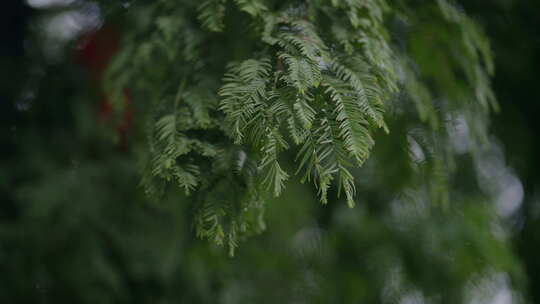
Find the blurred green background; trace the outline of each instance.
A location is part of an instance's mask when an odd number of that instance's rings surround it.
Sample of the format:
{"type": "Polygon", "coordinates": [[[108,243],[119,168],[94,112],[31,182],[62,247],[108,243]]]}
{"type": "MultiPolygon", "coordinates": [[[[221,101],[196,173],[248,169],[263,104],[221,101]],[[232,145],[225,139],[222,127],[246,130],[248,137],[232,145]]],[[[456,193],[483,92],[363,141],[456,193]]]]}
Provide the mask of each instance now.
{"type": "MultiPolygon", "coordinates": [[[[368,163],[362,172],[374,177],[359,184],[360,204],[349,210],[344,203],[335,201],[323,206],[317,202],[314,187],[293,181],[281,197],[270,202],[267,208],[267,231],[241,244],[235,258],[230,258],[224,250],[194,237],[190,214],[189,199],[172,190],[162,202],[148,202],[139,186],[138,156],[145,147],[137,144],[139,134],[130,134],[129,147],[109,139],[118,135],[113,126],[98,123],[94,114],[100,99],[88,71],[80,61],[81,47],[73,38],[87,24],[100,23],[109,6],[88,2],[77,15],[62,15],[62,6],[44,9],[42,0],[2,2],[0,23],[0,200],[0,303],[408,303],[540,303],[540,209],[539,142],[539,89],[536,73],[540,67],[540,2],[533,0],[465,0],[460,3],[485,29],[491,39],[496,58],[497,71],[493,84],[502,109],[492,120],[493,148],[486,156],[486,167],[479,174],[497,181],[495,185],[478,183],[473,172],[467,172],[467,158],[462,159],[463,174],[457,184],[463,192],[476,183],[499,203],[498,226],[493,226],[491,212],[480,203],[461,202],[450,212],[437,212],[422,207],[422,201],[415,202],[415,193],[404,194],[414,203],[402,204],[396,190],[409,177],[398,158],[408,152],[391,149],[400,132],[377,143],[376,160],[388,164],[383,172],[374,170],[368,163]]],[[[97,50],[92,59],[101,60],[97,50]]],[[[478,201],[487,199],[479,194],[478,201]]]]}

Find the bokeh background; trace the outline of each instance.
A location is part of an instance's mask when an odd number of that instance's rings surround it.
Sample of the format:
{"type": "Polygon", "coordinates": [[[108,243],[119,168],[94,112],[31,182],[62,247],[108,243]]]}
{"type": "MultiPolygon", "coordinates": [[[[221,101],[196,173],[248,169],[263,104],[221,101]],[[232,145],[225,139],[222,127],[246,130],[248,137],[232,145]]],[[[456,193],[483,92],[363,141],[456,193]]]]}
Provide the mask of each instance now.
{"type": "MultiPolygon", "coordinates": [[[[131,124],[138,124],[136,108],[115,117],[98,85],[102,73],[119,44],[122,16],[105,17],[112,4],[105,2],[58,0],[12,0],[1,3],[0,18],[0,287],[0,303],[431,303],[540,303],[540,220],[539,113],[540,90],[537,73],[540,68],[540,2],[535,0],[469,0],[459,2],[485,29],[492,42],[497,69],[493,84],[502,110],[492,118],[492,146],[479,169],[479,187],[494,201],[501,227],[492,229],[504,236],[494,238],[482,228],[490,225],[490,215],[474,205],[462,204],[464,219],[440,214],[426,214],[416,205],[403,207],[398,202],[383,208],[376,202],[386,200],[405,176],[398,163],[388,165],[388,172],[379,173],[373,184],[390,183],[388,193],[379,193],[373,185],[365,185],[364,203],[350,211],[342,201],[321,207],[312,188],[293,181],[282,198],[270,201],[267,213],[268,231],[243,243],[233,259],[223,250],[195,237],[191,226],[189,204],[177,203],[181,193],[172,192],[160,202],[149,202],[139,187],[138,156],[145,147],[136,144],[142,135],[130,131],[131,124]],[[447,251],[458,259],[447,259],[447,251]]],[[[463,188],[470,183],[464,176],[463,188]]]]}

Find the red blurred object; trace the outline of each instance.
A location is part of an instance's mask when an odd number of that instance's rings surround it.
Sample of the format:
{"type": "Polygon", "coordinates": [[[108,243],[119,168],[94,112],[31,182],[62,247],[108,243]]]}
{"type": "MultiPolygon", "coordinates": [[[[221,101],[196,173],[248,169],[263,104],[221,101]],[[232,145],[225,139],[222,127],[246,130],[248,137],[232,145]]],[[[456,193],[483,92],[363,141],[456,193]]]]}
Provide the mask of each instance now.
{"type": "Polygon", "coordinates": [[[109,26],[103,26],[101,29],[87,33],[80,37],[78,45],[77,62],[87,70],[95,80],[100,80],[111,59],[115,55],[119,48],[119,42],[120,36],[116,30],[109,26]]]}
{"type": "MultiPolygon", "coordinates": [[[[78,51],[76,54],[76,62],[84,68],[88,72],[90,80],[102,96],[97,106],[97,120],[103,123],[112,123],[113,117],[113,107],[108,96],[101,90],[101,83],[106,69],[113,57],[119,49],[120,34],[113,28],[109,26],[105,26],[98,30],[87,33],[80,37],[78,45],[78,51]]],[[[130,94],[128,89],[124,88],[122,93],[124,99],[122,116],[119,122],[115,124],[115,131],[118,136],[120,148],[127,149],[127,144],[128,132],[131,127],[133,116],[130,94]]]]}

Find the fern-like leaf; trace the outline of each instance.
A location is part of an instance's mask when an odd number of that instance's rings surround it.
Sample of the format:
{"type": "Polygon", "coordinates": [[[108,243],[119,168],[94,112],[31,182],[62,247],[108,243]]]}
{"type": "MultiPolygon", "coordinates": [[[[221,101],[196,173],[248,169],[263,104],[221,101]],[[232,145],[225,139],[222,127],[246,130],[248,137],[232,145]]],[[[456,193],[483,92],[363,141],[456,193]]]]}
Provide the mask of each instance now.
{"type": "Polygon", "coordinates": [[[238,64],[233,64],[229,66],[229,71],[224,78],[225,83],[219,91],[219,93],[222,98],[220,105],[220,109],[226,114],[227,119],[231,122],[234,127],[233,134],[237,143],[242,142],[243,134],[244,130],[252,120],[266,105],[267,96],[266,87],[266,83],[270,74],[271,66],[268,59],[258,60],[251,59],[238,64]]]}
{"type": "Polygon", "coordinates": [[[225,10],[226,0],[204,0],[198,7],[199,12],[198,19],[202,22],[203,26],[212,31],[219,32],[223,30],[223,19],[225,14],[225,10]]]}

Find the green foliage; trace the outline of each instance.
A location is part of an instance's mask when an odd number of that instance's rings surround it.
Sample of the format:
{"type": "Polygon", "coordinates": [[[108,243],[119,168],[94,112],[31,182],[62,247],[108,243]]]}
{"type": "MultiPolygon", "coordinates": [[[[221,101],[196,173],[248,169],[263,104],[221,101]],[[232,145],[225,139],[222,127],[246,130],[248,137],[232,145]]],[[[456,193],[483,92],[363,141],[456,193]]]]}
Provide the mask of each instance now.
{"type": "Polygon", "coordinates": [[[493,67],[489,44],[481,30],[459,7],[444,0],[430,1],[420,4],[415,1],[400,1],[390,4],[385,1],[326,1],[292,2],[252,0],[206,0],[199,4],[189,1],[174,4],[169,0],[133,8],[142,12],[144,22],[137,21],[125,39],[124,48],[110,69],[106,85],[112,93],[128,84],[148,100],[152,127],[148,139],[150,147],[142,183],[151,197],[155,198],[171,185],[176,185],[191,197],[196,214],[194,224],[198,236],[229,245],[231,252],[240,238],[262,230],[261,216],[267,194],[280,195],[294,172],[287,172],[294,161],[302,182],[314,180],[321,202],[326,203],[334,183],[339,197],[343,193],[349,206],[354,206],[357,180],[354,172],[370,158],[378,138],[393,131],[386,121],[408,116],[427,157],[416,173],[425,177],[434,205],[447,206],[450,200],[448,192],[454,160],[446,121],[459,116],[467,118],[476,147],[486,138],[487,114],[496,104],[489,82],[493,67]],[[234,196],[221,194],[221,188],[238,189],[234,196]],[[246,208],[253,213],[247,216],[241,211],[246,208]],[[291,149],[296,154],[295,161],[289,156],[291,149]]]}
{"type": "Polygon", "coordinates": [[[226,0],[205,0],[200,4],[199,9],[200,12],[198,16],[204,26],[208,28],[209,30],[217,32],[223,30],[223,20],[225,12],[225,8],[226,0]]]}
{"type": "MultiPolygon", "coordinates": [[[[487,131],[490,111],[497,109],[489,83],[493,70],[489,44],[479,27],[458,4],[449,1],[401,0],[391,1],[371,0],[131,1],[127,3],[82,0],[33,11],[29,28],[47,38],[57,20],[67,12],[88,13],[85,5],[98,5],[106,27],[95,34],[105,39],[111,26],[123,34],[119,50],[105,75],[88,75],[87,69],[60,55],[51,61],[35,55],[43,50],[49,55],[51,45],[29,35],[19,38],[28,56],[8,65],[7,72],[28,73],[18,85],[22,91],[0,103],[0,137],[9,145],[0,151],[0,190],[3,199],[0,208],[0,303],[263,303],[493,303],[510,298],[512,303],[525,303],[524,273],[513,247],[511,223],[519,232],[523,216],[509,216],[519,202],[520,184],[505,163],[503,153],[487,131]],[[120,126],[115,122],[125,115],[133,118],[120,126]],[[107,99],[113,103],[113,112],[102,108],[107,99]]],[[[533,244],[527,254],[531,266],[535,260],[533,244]]],[[[99,47],[91,49],[93,55],[105,55],[99,47]]],[[[513,124],[500,125],[516,135],[513,124]]]]}

